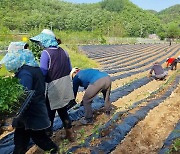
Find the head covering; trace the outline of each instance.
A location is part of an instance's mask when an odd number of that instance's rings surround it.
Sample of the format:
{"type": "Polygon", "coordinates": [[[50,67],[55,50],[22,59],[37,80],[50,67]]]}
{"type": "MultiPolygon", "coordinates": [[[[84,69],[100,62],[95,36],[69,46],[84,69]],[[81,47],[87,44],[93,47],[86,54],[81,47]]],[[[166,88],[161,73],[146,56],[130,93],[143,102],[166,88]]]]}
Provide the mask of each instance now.
{"type": "Polygon", "coordinates": [[[80,69],[78,67],[74,67],[74,69],[73,67],[70,73],[71,80],[73,77],[73,73],[75,73],[79,71],[80,69]]]}
{"type": "Polygon", "coordinates": [[[50,47],[57,47],[58,45],[58,43],[56,39],[55,35],[52,31],[48,29],[44,29],[40,34],[29,39],[33,42],[36,42],[40,43],[43,47],[47,48],[50,47]]]}
{"type": "Polygon", "coordinates": [[[24,49],[24,48],[26,44],[25,42],[11,42],[9,46],[8,47],[8,52],[11,52],[20,50],[24,49]]]}
{"type": "Polygon", "coordinates": [[[24,49],[24,46],[27,44],[23,42],[11,42],[8,48],[8,52],[3,58],[0,62],[0,64],[4,64],[7,70],[10,71],[16,72],[21,66],[25,64],[26,65],[37,67],[38,65],[33,54],[30,50],[26,49],[24,49]]]}

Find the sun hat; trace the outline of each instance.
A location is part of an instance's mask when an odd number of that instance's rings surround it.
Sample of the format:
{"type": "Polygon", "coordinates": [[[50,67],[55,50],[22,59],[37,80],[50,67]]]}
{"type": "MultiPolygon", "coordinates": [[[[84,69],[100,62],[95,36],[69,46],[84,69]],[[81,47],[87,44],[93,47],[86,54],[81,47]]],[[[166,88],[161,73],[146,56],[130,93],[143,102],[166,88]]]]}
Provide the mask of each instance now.
{"type": "Polygon", "coordinates": [[[37,67],[38,65],[38,64],[35,60],[35,58],[32,52],[28,49],[24,49],[24,46],[27,44],[23,42],[11,42],[8,48],[8,52],[3,58],[0,62],[0,64],[4,64],[7,70],[10,71],[17,72],[18,69],[23,65],[25,65],[37,67]]]}
{"type": "Polygon", "coordinates": [[[55,35],[52,31],[48,29],[44,29],[41,33],[47,34],[52,36],[55,37],[55,35]]]}
{"type": "Polygon", "coordinates": [[[74,67],[74,69],[73,67],[70,73],[71,80],[72,78],[73,80],[73,73],[75,73],[79,71],[80,69],[78,67],[74,67]]]}
{"type": "Polygon", "coordinates": [[[32,37],[29,39],[33,42],[37,42],[39,43],[44,47],[46,48],[51,47],[57,47],[58,45],[58,43],[56,39],[55,35],[52,31],[48,29],[44,29],[39,35],[32,37]]]}
{"type": "Polygon", "coordinates": [[[11,42],[8,47],[8,52],[11,52],[20,50],[24,49],[24,48],[27,43],[23,42],[11,42]]]}

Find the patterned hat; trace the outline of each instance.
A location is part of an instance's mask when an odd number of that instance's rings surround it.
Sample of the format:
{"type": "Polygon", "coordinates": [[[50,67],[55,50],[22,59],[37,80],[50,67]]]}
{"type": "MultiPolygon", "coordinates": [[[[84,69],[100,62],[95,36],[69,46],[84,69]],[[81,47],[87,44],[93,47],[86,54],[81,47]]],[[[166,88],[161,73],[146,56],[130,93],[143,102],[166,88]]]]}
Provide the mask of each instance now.
{"type": "Polygon", "coordinates": [[[58,43],[56,39],[55,35],[52,31],[48,29],[44,29],[40,34],[29,39],[33,42],[36,42],[40,43],[43,47],[47,48],[50,47],[57,47],[58,45],[58,43]]]}
{"type": "Polygon", "coordinates": [[[27,44],[23,42],[11,42],[8,48],[8,52],[3,58],[0,62],[0,64],[4,64],[7,70],[10,71],[16,72],[21,66],[25,64],[26,65],[37,67],[38,65],[38,64],[35,60],[35,58],[32,52],[33,51],[27,50],[29,49],[24,49],[24,46],[27,44]]]}

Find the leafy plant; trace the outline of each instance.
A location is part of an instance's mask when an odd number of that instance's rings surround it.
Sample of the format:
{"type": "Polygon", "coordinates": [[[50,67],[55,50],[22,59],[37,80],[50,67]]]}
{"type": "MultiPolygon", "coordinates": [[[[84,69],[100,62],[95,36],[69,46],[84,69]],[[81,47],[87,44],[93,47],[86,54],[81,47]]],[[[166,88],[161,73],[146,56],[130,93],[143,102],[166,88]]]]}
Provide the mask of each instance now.
{"type": "Polygon", "coordinates": [[[178,139],[174,140],[172,145],[171,146],[171,147],[168,152],[165,153],[169,154],[172,154],[178,152],[179,152],[180,148],[180,138],[176,138],[178,139]]]}
{"type": "Polygon", "coordinates": [[[20,98],[24,93],[23,86],[19,84],[19,80],[17,78],[13,77],[0,77],[0,114],[1,116],[5,114],[9,114],[9,113],[13,112],[14,107],[17,106],[20,98]]]}

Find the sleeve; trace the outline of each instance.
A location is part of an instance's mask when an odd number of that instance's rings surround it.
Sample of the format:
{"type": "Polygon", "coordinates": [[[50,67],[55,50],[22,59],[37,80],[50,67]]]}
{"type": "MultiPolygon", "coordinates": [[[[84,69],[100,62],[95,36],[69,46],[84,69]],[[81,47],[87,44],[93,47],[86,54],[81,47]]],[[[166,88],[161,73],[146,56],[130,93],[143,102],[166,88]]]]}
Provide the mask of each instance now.
{"type": "Polygon", "coordinates": [[[68,59],[69,66],[72,71],[72,67],[69,55],[66,51],[64,51],[68,59]]]}
{"type": "Polygon", "coordinates": [[[47,52],[44,50],[43,52],[42,50],[40,61],[40,68],[44,76],[46,76],[48,72],[50,58],[47,52]]]}
{"type": "Polygon", "coordinates": [[[73,87],[74,97],[76,98],[78,90],[80,84],[80,80],[77,75],[76,75],[73,80],[73,87]]]}
{"type": "Polygon", "coordinates": [[[33,78],[31,74],[27,71],[23,71],[23,69],[18,75],[17,77],[20,79],[20,84],[21,84],[26,88],[29,90],[32,90],[33,78]]]}

